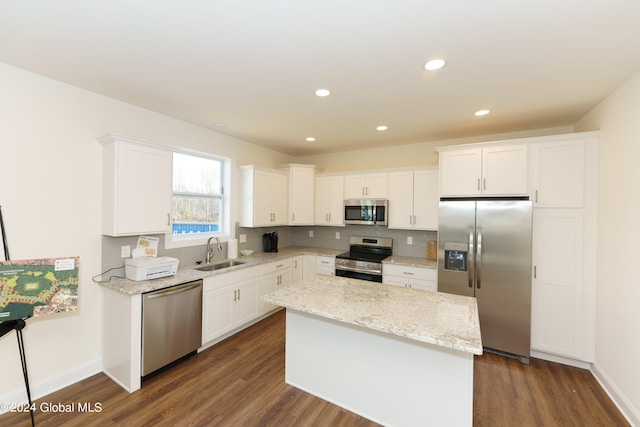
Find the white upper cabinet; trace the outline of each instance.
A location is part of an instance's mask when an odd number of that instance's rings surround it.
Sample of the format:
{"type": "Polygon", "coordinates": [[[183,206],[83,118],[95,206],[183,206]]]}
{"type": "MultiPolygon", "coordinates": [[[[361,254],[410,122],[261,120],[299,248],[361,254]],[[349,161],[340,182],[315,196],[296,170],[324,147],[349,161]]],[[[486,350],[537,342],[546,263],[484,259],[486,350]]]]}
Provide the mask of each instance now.
{"type": "Polygon", "coordinates": [[[98,140],[103,146],[103,234],[111,236],[121,236],[143,234],[162,234],[171,232],[171,212],[173,155],[171,151],[149,145],[126,137],[115,135],[108,135],[98,140]]]}
{"type": "Polygon", "coordinates": [[[387,198],[387,178],[388,174],[383,172],[379,173],[355,174],[344,175],[344,199],[354,199],[369,198],[373,199],[378,198],[387,198]]]}
{"type": "Polygon", "coordinates": [[[389,210],[388,229],[405,229],[438,230],[438,207],[439,203],[438,188],[438,167],[429,169],[394,172],[389,173],[388,179],[389,185],[388,191],[389,203],[389,210]]]}
{"type": "Polygon", "coordinates": [[[451,151],[440,151],[439,157],[440,173],[440,196],[462,195],[466,196],[473,195],[473,196],[481,194],[480,180],[482,173],[482,149],[462,149],[451,151]]]}
{"type": "Polygon", "coordinates": [[[287,205],[287,176],[279,171],[252,165],[240,166],[242,178],[242,198],[240,227],[254,227],[283,225],[287,223],[286,209],[287,205]]]}
{"type": "Polygon", "coordinates": [[[314,225],[314,200],[315,178],[315,166],[311,165],[300,165],[292,164],[282,168],[288,175],[288,219],[287,223],[290,225],[314,225]]]}
{"type": "Polygon", "coordinates": [[[469,148],[460,148],[460,146],[442,147],[438,148],[440,155],[440,196],[481,196],[504,195],[528,195],[528,144],[493,144],[488,146],[469,148]]]}
{"type": "Polygon", "coordinates": [[[585,150],[583,138],[577,140],[540,142],[531,144],[532,196],[534,207],[582,207],[585,182],[585,150]]]}
{"type": "Polygon", "coordinates": [[[344,191],[344,177],[341,175],[332,175],[330,176],[316,176],[315,209],[315,224],[329,226],[344,226],[343,213],[344,191]]]}

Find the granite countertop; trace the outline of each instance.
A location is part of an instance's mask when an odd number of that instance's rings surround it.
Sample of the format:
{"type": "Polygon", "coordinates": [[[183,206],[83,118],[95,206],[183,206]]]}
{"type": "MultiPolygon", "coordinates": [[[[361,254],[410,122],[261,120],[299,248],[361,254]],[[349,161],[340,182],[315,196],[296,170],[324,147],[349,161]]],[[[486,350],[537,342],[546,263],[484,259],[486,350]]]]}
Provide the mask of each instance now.
{"type": "Polygon", "coordinates": [[[328,249],[308,247],[287,247],[279,250],[279,252],[259,252],[255,253],[250,256],[241,256],[236,260],[244,262],[243,264],[219,270],[209,271],[204,271],[196,270],[197,265],[180,266],[177,273],[173,276],[141,281],[135,281],[113,276],[111,280],[96,282],[101,286],[128,295],[135,295],[150,292],[185,283],[260,265],[305,254],[325,256],[336,256],[345,250],[328,249]]]}
{"type": "Polygon", "coordinates": [[[283,288],[262,297],[264,301],[291,309],[423,342],[478,355],[482,354],[482,346],[477,306],[475,298],[437,292],[400,287],[346,278],[317,275],[298,284],[283,288]]]}
{"type": "MultiPolygon", "coordinates": [[[[219,270],[209,271],[196,270],[197,265],[180,266],[178,272],[173,276],[141,281],[135,281],[113,276],[111,280],[96,282],[103,287],[129,295],[135,295],[150,292],[185,283],[235,271],[259,265],[306,254],[333,257],[346,251],[345,250],[295,246],[278,249],[280,252],[257,252],[249,256],[242,256],[238,258],[243,264],[219,270]]],[[[402,256],[392,256],[385,259],[383,263],[412,266],[416,267],[437,268],[437,261],[430,261],[423,258],[418,258],[402,256]]]]}

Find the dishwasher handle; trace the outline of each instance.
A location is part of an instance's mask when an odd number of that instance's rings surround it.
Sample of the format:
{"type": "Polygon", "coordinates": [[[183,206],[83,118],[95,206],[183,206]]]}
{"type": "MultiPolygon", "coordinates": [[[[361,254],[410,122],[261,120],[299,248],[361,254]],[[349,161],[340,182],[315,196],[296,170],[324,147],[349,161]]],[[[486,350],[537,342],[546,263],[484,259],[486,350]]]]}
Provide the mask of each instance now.
{"type": "Polygon", "coordinates": [[[201,286],[201,281],[192,282],[181,285],[176,286],[166,289],[147,294],[146,297],[148,300],[165,297],[188,291],[196,288],[201,286]]]}

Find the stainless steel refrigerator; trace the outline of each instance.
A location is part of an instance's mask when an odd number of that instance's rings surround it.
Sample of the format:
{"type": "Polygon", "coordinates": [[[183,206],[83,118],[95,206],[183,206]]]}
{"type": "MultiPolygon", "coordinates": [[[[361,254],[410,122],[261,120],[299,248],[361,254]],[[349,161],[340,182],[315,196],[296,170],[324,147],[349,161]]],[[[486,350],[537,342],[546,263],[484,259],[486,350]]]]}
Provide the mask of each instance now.
{"type": "Polygon", "coordinates": [[[438,291],[476,297],[478,306],[483,347],[518,356],[525,364],[530,356],[531,288],[531,262],[532,205],[530,200],[501,198],[497,199],[441,199],[439,209],[438,252],[438,291]]]}

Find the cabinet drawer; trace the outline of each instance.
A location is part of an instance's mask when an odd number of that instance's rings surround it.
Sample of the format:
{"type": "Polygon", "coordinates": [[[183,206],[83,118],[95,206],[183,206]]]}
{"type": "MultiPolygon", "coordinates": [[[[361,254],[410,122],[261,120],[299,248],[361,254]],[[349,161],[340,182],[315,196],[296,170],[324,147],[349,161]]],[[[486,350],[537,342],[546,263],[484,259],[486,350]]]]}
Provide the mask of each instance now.
{"type": "Polygon", "coordinates": [[[437,270],[432,268],[426,268],[397,265],[383,264],[383,275],[389,275],[403,277],[407,277],[424,280],[435,281],[437,280],[437,270]]]}
{"type": "Polygon", "coordinates": [[[316,259],[316,267],[319,268],[335,268],[335,257],[317,256],[316,259]]]}
{"type": "Polygon", "coordinates": [[[207,277],[203,279],[203,292],[214,289],[220,289],[226,286],[233,286],[240,282],[259,276],[261,271],[259,265],[254,267],[247,267],[237,271],[227,272],[207,277]]]}
{"type": "Polygon", "coordinates": [[[279,271],[293,267],[293,258],[282,260],[275,262],[270,263],[263,266],[263,273],[264,275],[279,271]]]}

